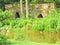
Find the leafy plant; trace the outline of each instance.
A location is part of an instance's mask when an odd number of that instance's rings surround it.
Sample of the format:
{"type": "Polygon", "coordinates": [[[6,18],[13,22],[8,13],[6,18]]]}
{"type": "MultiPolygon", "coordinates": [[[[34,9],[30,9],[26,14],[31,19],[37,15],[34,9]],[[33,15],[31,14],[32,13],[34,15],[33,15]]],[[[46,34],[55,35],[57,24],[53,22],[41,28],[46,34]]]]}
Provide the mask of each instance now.
{"type": "Polygon", "coordinates": [[[5,35],[0,34],[0,45],[7,45],[7,39],[5,35]]]}

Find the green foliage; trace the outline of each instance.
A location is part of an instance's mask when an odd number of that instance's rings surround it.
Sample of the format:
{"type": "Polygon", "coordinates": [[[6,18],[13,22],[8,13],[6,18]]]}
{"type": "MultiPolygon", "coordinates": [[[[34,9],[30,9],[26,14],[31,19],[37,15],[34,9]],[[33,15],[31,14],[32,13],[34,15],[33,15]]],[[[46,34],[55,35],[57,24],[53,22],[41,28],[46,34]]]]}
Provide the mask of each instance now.
{"type": "Polygon", "coordinates": [[[4,11],[0,10],[0,26],[8,25],[9,24],[11,19],[12,19],[12,15],[11,11],[7,11],[7,10],[3,12],[4,11]],[[7,21],[6,22],[6,20],[7,20],[7,21]]]}
{"type": "Polygon", "coordinates": [[[25,15],[23,14],[21,14],[21,19],[25,19],[25,15]]]}
{"type": "Polygon", "coordinates": [[[42,21],[42,19],[36,19],[33,24],[32,29],[33,30],[40,31],[44,31],[44,25],[42,21]]]}
{"type": "Polygon", "coordinates": [[[57,27],[57,21],[52,19],[51,22],[50,26],[52,27],[50,28],[56,29],[57,27]]]}
{"type": "Polygon", "coordinates": [[[44,2],[54,2],[54,0],[44,0],[44,2]]]}
{"type": "Polygon", "coordinates": [[[0,20],[0,27],[4,25],[3,24],[0,20]]]}
{"type": "Polygon", "coordinates": [[[0,45],[7,45],[8,43],[7,44],[7,39],[5,35],[0,34],[0,45]]]}
{"type": "MultiPolygon", "coordinates": [[[[10,36],[14,35],[14,39],[16,40],[20,40],[19,41],[24,39],[24,35],[26,30],[37,31],[44,31],[48,32],[49,31],[54,31],[52,30],[59,32],[60,32],[60,12],[55,10],[56,9],[51,9],[49,12],[49,13],[46,17],[42,18],[33,18],[35,17],[31,14],[30,13],[30,18],[28,19],[26,19],[24,14],[21,14],[21,18],[16,18],[14,19],[10,16],[12,16],[12,13],[10,11],[6,11],[4,12],[0,10],[0,18],[1,16],[0,21],[0,27],[4,27],[7,28],[7,26],[9,31],[10,29],[11,33],[14,33],[10,36]],[[28,28],[29,28],[29,29],[28,30],[28,28]]],[[[4,30],[5,30],[5,29],[4,28],[4,30]]],[[[4,34],[4,33],[3,32],[3,34],[4,34]]],[[[12,39],[13,39],[13,38],[12,37],[12,39]]]]}
{"type": "Polygon", "coordinates": [[[51,9],[49,12],[48,16],[47,16],[42,19],[35,19],[34,24],[33,22],[32,30],[41,31],[48,31],[46,32],[54,30],[56,31],[57,27],[59,27],[60,25],[59,26],[60,22],[60,12],[58,12],[54,9],[51,9]]]}
{"type": "Polygon", "coordinates": [[[13,28],[14,38],[15,40],[19,41],[24,40],[24,30],[22,30],[19,28],[13,28]]]}
{"type": "Polygon", "coordinates": [[[34,15],[30,14],[29,16],[30,20],[31,18],[34,19],[34,15]]]}
{"type": "Polygon", "coordinates": [[[0,20],[4,20],[9,18],[10,19],[12,14],[11,11],[7,11],[3,12],[4,11],[0,10],[0,20]]]}
{"type": "Polygon", "coordinates": [[[9,11],[4,11],[6,12],[0,11],[0,15],[1,19],[0,17],[1,23],[0,21],[0,26],[7,25],[9,25],[13,27],[20,27],[21,28],[27,24],[31,23],[32,24],[33,24],[32,28],[34,29],[32,30],[41,30],[48,29],[49,26],[49,30],[51,28],[56,28],[57,27],[57,23],[59,18],[58,17],[60,17],[59,15],[60,15],[59,11],[58,13],[55,9],[51,9],[53,10],[50,10],[48,16],[42,19],[35,19],[33,15],[31,14],[30,13],[30,18],[29,19],[25,19],[25,15],[23,14],[22,13],[21,18],[18,18],[14,19],[10,16],[12,16],[12,13],[9,11]],[[59,16],[57,16],[57,15],[58,15],[59,16]],[[49,19],[48,20],[48,18],[49,18],[49,19]],[[6,22],[6,20],[7,20],[7,21],[6,22]],[[47,24],[47,22],[48,22],[48,23],[47,24]]]}

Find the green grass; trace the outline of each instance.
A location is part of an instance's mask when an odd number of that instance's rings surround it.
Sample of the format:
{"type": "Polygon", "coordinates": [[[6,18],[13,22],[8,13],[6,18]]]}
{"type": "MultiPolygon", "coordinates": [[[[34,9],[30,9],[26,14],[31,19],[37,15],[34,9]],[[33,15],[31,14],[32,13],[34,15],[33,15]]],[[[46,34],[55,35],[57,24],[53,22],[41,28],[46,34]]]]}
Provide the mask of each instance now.
{"type": "Polygon", "coordinates": [[[43,42],[45,43],[41,42],[41,43],[29,41],[27,40],[22,41],[18,42],[20,41],[11,41],[14,42],[10,45],[60,45],[60,42],[54,43],[56,44],[47,43],[43,42]]]}

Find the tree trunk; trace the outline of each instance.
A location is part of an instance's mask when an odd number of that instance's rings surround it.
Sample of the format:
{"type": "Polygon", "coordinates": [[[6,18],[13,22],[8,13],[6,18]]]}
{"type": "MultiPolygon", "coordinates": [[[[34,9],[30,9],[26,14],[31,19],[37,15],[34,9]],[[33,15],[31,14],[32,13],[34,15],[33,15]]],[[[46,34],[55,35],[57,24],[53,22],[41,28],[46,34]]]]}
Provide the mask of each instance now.
{"type": "Polygon", "coordinates": [[[22,0],[20,0],[20,9],[21,15],[23,12],[23,7],[22,0]]]}
{"type": "Polygon", "coordinates": [[[28,9],[28,0],[24,0],[26,1],[26,17],[27,19],[29,14],[28,9]]]}

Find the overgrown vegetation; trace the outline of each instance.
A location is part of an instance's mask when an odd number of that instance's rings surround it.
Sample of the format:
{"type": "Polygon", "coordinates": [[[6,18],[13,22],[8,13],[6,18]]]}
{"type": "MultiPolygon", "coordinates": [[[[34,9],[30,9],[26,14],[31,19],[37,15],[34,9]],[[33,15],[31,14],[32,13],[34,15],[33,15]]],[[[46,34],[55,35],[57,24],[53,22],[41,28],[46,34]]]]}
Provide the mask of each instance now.
{"type": "MultiPolygon", "coordinates": [[[[26,31],[30,31],[28,30],[33,31],[38,32],[36,31],[41,32],[41,31],[43,32],[48,32],[52,31],[50,32],[55,31],[59,33],[60,33],[60,12],[55,10],[56,9],[54,9],[50,11],[48,15],[49,16],[47,16],[43,18],[35,18],[32,16],[28,19],[25,18],[24,14],[20,16],[22,17],[20,18],[13,18],[12,15],[11,11],[7,11],[3,12],[4,11],[0,10],[0,29],[5,36],[1,35],[0,34],[0,38],[2,38],[4,39],[0,39],[0,41],[2,41],[2,43],[0,42],[2,44],[3,42],[3,44],[7,43],[3,41],[5,40],[6,42],[9,38],[10,39],[18,41],[23,40],[26,38],[25,35],[26,31]],[[8,33],[7,35],[5,34],[8,33]],[[10,32],[7,32],[8,31],[10,32]],[[4,37],[2,37],[2,36],[3,36],[4,37]],[[6,37],[6,38],[5,39],[5,37],[6,37]]],[[[45,33],[47,34],[49,33],[45,33]]],[[[46,35],[45,37],[47,37],[46,35]]],[[[54,34],[55,34],[55,33],[54,32],[54,34]]],[[[32,33],[32,35],[33,35],[33,34],[32,33]]]]}

